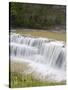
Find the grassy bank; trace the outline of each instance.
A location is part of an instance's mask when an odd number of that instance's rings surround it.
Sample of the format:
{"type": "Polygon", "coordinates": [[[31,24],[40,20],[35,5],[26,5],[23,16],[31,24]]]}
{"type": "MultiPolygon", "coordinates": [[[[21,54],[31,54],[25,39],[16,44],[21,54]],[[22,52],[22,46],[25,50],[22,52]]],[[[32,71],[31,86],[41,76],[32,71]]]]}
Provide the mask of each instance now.
{"type": "Polygon", "coordinates": [[[61,82],[57,83],[58,82],[53,82],[45,81],[45,82],[38,80],[34,79],[30,74],[28,75],[23,74],[23,75],[19,73],[13,72],[11,72],[11,82],[10,83],[12,88],[19,87],[28,87],[41,86],[47,86],[60,85],[65,85],[65,82],[61,82]]]}
{"type": "Polygon", "coordinates": [[[10,87],[14,88],[19,87],[28,87],[41,86],[47,86],[60,85],[64,85],[67,83],[65,82],[56,82],[46,81],[42,81],[38,79],[35,79],[32,74],[27,74],[23,72],[27,70],[25,69],[29,69],[29,64],[27,63],[11,62],[11,66],[10,75],[10,87]]]}
{"type": "Polygon", "coordinates": [[[64,32],[56,32],[50,31],[38,30],[26,30],[20,29],[22,30],[18,29],[17,28],[16,33],[17,33],[29,35],[40,37],[48,38],[51,39],[55,39],[61,41],[66,41],[66,33],[64,32]]]}

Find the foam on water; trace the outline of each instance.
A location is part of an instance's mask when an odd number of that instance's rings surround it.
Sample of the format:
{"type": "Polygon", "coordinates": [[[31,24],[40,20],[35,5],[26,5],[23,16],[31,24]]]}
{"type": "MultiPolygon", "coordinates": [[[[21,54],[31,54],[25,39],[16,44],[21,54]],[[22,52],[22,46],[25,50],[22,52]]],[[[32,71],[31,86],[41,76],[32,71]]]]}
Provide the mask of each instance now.
{"type": "Polygon", "coordinates": [[[30,71],[27,71],[27,73],[30,72],[30,73],[34,72],[36,73],[35,77],[41,79],[41,80],[45,80],[58,81],[58,82],[61,81],[65,81],[66,79],[66,63],[65,59],[66,61],[65,57],[66,53],[64,42],[57,41],[46,39],[48,38],[43,38],[39,37],[41,38],[35,37],[37,38],[28,36],[23,35],[23,36],[19,34],[13,33],[11,33],[10,38],[10,52],[11,60],[15,60],[21,62],[19,61],[23,62],[26,61],[24,62],[29,62],[30,67],[31,67],[30,71]]]}

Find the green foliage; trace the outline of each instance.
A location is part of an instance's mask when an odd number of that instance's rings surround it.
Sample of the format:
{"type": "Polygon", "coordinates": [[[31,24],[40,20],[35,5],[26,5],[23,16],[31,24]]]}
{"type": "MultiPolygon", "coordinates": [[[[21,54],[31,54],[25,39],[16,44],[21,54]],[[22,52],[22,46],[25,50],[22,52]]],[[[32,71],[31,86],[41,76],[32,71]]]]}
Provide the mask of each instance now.
{"type": "Polygon", "coordinates": [[[32,77],[31,74],[27,75],[23,74],[23,75],[18,73],[12,72],[9,74],[11,75],[11,79],[10,84],[11,88],[13,88],[17,87],[15,88],[20,87],[26,87],[39,86],[46,86],[59,85],[65,85],[66,83],[65,82],[61,82],[57,83],[59,82],[55,82],[43,81],[37,80],[32,77]]]}
{"type": "Polygon", "coordinates": [[[41,4],[43,5],[39,4],[29,4],[23,3],[11,2],[10,5],[10,26],[12,27],[16,27],[31,28],[36,28],[41,29],[41,28],[45,29],[51,27],[55,27],[55,25],[61,25],[59,26],[64,25],[65,25],[65,6],[61,6],[57,5],[58,6],[54,5],[47,5],[41,4]]]}

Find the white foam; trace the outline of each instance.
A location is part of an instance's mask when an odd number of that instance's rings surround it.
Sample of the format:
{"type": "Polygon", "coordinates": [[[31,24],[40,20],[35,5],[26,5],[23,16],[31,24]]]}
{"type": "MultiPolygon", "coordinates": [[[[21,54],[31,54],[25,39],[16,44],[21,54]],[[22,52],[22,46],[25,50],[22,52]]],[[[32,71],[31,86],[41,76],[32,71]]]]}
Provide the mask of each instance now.
{"type": "Polygon", "coordinates": [[[67,80],[66,79],[65,75],[66,77],[65,73],[66,75],[65,71],[62,71],[58,69],[55,69],[46,65],[46,64],[37,63],[32,61],[33,60],[28,60],[24,58],[23,59],[18,57],[11,57],[11,61],[19,62],[23,63],[25,63],[23,62],[28,63],[29,67],[31,67],[30,71],[28,70],[27,72],[24,70],[26,73],[35,73],[35,76],[34,77],[43,81],[48,80],[54,82],[59,82],[67,80]]]}
{"type": "MultiPolygon", "coordinates": [[[[10,40],[10,56],[12,56],[11,60],[13,60],[21,62],[29,62],[30,68],[31,66],[30,72],[35,72],[37,76],[34,77],[38,78],[37,77],[42,80],[47,80],[45,79],[52,81],[65,81],[66,79],[66,63],[65,59],[66,55],[65,49],[66,50],[64,46],[65,46],[64,43],[64,42],[57,41],[46,39],[48,38],[40,38],[42,37],[38,38],[37,37],[35,38],[36,37],[23,36],[19,34],[13,33],[11,33],[10,40]]],[[[30,71],[25,71],[28,72],[30,71]]]]}

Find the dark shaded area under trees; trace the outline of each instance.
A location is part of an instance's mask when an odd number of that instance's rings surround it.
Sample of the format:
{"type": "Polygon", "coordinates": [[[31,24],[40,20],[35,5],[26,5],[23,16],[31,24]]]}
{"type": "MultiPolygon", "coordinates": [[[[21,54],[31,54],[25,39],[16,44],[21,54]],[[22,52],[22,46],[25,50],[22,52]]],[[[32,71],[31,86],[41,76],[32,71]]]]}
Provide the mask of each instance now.
{"type": "Polygon", "coordinates": [[[61,28],[65,30],[66,22],[66,6],[62,5],[49,5],[45,4],[47,5],[43,4],[37,4],[25,3],[11,2],[9,4],[9,10],[10,24],[10,28],[29,28],[33,29],[31,28],[35,29],[33,28],[40,29],[50,29],[58,27],[60,27],[57,29],[61,28]]]}

